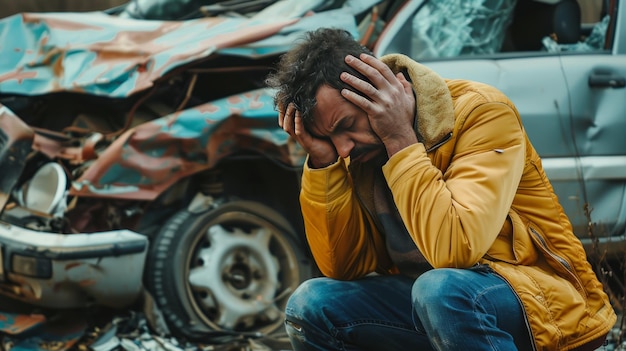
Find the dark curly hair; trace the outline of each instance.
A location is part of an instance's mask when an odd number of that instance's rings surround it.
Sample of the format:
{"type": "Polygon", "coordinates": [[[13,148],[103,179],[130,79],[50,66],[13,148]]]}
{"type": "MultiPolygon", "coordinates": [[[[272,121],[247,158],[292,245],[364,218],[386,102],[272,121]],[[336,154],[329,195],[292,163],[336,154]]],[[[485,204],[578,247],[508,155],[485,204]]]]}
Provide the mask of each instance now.
{"type": "Polygon", "coordinates": [[[321,86],[326,85],[339,90],[346,88],[362,94],[340,80],[340,74],[345,71],[363,80],[368,81],[364,76],[345,63],[344,58],[349,54],[357,57],[362,53],[372,54],[370,50],[358,43],[348,31],[342,29],[330,28],[321,28],[306,33],[303,41],[297,44],[281,57],[275,71],[269,74],[266,80],[267,86],[278,89],[273,101],[276,107],[284,107],[293,102],[302,115],[305,122],[309,123],[312,119],[313,110],[316,104],[316,93],[321,86]]]}

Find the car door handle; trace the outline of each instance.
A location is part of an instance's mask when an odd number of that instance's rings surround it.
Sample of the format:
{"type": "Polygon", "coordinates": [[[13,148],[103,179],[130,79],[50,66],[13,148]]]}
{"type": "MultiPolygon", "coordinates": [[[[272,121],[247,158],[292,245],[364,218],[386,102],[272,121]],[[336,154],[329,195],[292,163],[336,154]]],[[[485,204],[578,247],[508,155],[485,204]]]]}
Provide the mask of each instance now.
{"type": "Polygon", "coordinates": [[[606,87],[615,88],[622,88],[626,86],[626,79],[622,76],[617,75],[607,71],[593,71],[589,77],[588,81],[588,85],[593,88],[602,88],[606,87]]]}

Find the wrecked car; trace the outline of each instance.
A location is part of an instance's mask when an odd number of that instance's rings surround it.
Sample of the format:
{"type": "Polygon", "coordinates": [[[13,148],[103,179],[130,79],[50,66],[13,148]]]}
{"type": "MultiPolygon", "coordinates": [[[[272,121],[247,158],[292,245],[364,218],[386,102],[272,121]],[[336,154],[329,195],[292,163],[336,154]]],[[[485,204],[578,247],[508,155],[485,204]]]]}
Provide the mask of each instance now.
{"type": "Polygon", "coordinates": [[[303,12],[317,9],[300,7],[302,12],[275,19],[283,10],[269,7],[251,17],[212,16],[182,21],[137,20],[100,12],[78,13],[22,13],[0,21],[2,61],[0,71],[0,160],[3,170],[0,197],[0,294],[47,308],[74,308],[93,305],[127,308],[141,299],[152,298],[165,320],[169,332],[192,339],[213,330],[268,333],[282,326],[282,306],[298,284],[316,273],[304,240],[297,196],[304,153],[278,126],[272,92],[264,88],[264,79],[275,60],[302,32],[325,24],[346,28],[357,35],[354,8],[335,6],[304,17],[303,12]]]}
{"type": "Polygon", "coordinates": [[[587,253],[597,258],[622,257],[626,249],[626,139],[621,135],[626,128],[626,3],[622,1],[529,0],[482,2],[484,6],[459,6],[456,0],[414,1],[407,2],[385,29],[374,48],[377,55],[395,52],[404,53],[422,62],[444,77],[469,79],[489,84],[502,90],[515,103],[531,141],[541,157],[543,166],[560,201],[587,253]],[[490,13],[486,7],[500,9],[490,13]]]}
{"type": "Polygon", "coordinates": [[[459,1],[304,1],[268,2],[243,16],[230,16],[226,1],[199,8],[191,15],[162,18],[161,8],[139,8],[148,2],[132,1],[128,6],[102,13],[23,13],[0,20],[0,54],[0,162],[3,174],[0,180],[0,294],[46,308],[72,308],[95,305],[123,308],[152,299],[166,323],[157,326],[181,337],[196,338],[217,331],[272,333],[282,327],[282,307],[298,283],[317,274],[303,234],[298,201],[301,168],[305,158],[302,149],[278,127],[272,92],[264,87],[264,79],[279,56],[305,31],[322,26],[344,27],[378,55],[397,52],[412,56],[448,78],[468,78],[489,83],[505,91],[516,105],[559,198],[589,253],[601,246],[615,252],[623,249],[626,221],[624,115],[626,11],[618,6],[607,8],[590,24],[581,23],[580,8],[571,6],[577,1],[476,1],[470,6],[459,6],[459,1]],[[538,10],[546,12],[538,32],[524,30],[538,10]],[[604,226],[593,239],[589,235],[589,221],[604,226]],[[586,204],[594,208],[591,214],[583,212],[586,204]]]}

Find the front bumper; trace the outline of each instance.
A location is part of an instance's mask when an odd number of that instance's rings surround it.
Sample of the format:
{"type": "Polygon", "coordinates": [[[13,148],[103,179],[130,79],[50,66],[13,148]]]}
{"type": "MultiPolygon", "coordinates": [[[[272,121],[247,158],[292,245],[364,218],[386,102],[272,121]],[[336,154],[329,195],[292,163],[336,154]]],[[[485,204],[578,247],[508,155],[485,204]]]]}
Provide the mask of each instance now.
{"type": "Polygon", "coordinates": [[[128,306],[140,295],[142,287],[142,278],[148,245],[148,237],[128,230],[121,230],[93,233],[63,234],[35,231],[5,223],[0,221],[0,293],[38,306],[58,308],[76,308],[95,304],[117,308],[128,306]]]}

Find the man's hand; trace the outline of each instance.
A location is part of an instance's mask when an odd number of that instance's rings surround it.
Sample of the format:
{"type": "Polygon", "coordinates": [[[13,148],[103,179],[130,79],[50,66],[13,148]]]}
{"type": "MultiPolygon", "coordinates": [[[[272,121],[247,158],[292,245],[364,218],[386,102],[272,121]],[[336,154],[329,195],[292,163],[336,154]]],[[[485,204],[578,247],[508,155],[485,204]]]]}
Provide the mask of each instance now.
{"type": "Polygon", "coordinates": [[[415,98],[412,91],[411,83],[407,81],[402,73],[394,75],[387,65],[371,55],[361,54],[360,59],[349,55],[345,59],[346,63],[361,73],[370,80],[371,84],[345,72],[341,74],[341,79],[368,98],[359,95],[347,89],[340,91],[344,97],[362,109],[367,113],[372,130],[377,134],[384,144],[389,157],[404,148],[417,142],[417,138],[413,129],[413,119],[415,115],[415,98]]]}
{"type": "Polygon", "coordinates": [[[278,121],[279,125],[297,141],[309,155],[309,161],[311,168],[322,168],[336,162],[338,158],[338,153],[330,140],[318,138],[313,136],[304,128],[304,124],[300,112],[296,109],[294,104],[290,103],[286,109],[279,105],[279,112],[278,121]]]}

